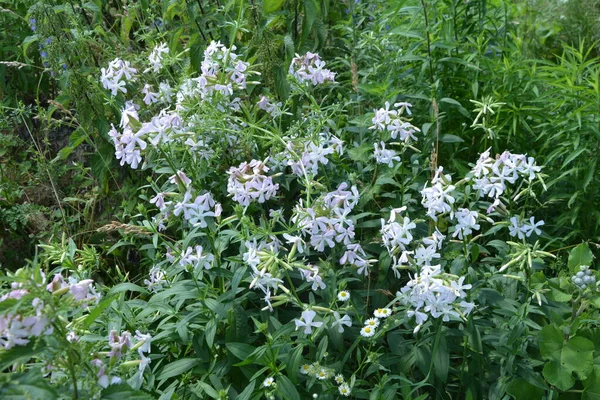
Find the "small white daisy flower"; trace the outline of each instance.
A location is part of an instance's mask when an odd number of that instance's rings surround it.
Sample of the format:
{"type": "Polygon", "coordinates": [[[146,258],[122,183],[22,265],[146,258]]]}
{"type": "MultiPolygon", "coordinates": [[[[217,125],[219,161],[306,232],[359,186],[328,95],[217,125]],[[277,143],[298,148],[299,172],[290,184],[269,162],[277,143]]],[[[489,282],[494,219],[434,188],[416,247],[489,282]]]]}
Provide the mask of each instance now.
{"type": "Polygon", "coordinates": [[[360,334],[364,337],[372,337],[375,333],[375,328],[368,325],[366,325],[361,329],[360,334]]]}
{"type": "Polygon", "coordinates": [[[343,375],[341,374],[337,374],[339,375],[336,375],[334,379],[337,384],[343,384],[345,380],[344,379],[343,375]]]}
{"type": "Polygon", "coordinates": [[[324,380],[328,378],[329,376],[329,371],[325,368],[320,368],[316,373],[315,375],[317,379],[322,380],[324,380]]]}
{"type": "Polygon", "coordinates": [[[341,396],[349,397],[351,392],[351,390],[347,383],[343,383],[345,384],[340,385],[338,389],[341,396]]]}
{"type": "Polygon", "coordinates": [[[379,319],[375,318],[370,318],[365,321],[365,326],[368,326],[373,328],[377,328],[380,324],[380,323],[379,319]]]}
{"type": "Polygon", "coordinates": [[[274,383],[275,381],[273,377],[267,377],[263,382],[263,387],[271,387],[274,383]]]}
{"type": "Polygon", "coordinates": [[[374,311],[374,313],[375,317],[380,318],[386,318],[390,316],[392,312],[390,308],[380,308],[374,311]]]}
{"type": "Polygon", "coordinates": [[[306,375],[310,373],[312,369],[312,366],[307,364],[305,364],[300,367],[300,373],[306,375]]]}
{"type": "Polygon", "coordinates": [[[344,302],[348,301],[350,299],[350,295],[349,291],[345,290],[343,290],[338,293],[337,297],[339,301],[344,302]]]}

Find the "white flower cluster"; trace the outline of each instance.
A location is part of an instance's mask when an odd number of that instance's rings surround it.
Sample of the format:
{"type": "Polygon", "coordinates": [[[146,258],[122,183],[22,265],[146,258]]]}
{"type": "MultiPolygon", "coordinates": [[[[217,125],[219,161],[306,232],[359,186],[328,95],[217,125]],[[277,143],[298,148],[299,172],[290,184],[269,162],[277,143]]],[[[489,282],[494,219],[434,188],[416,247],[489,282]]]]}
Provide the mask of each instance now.
{"type": "Polygon", "coordinates": [[[388,167],[392,168],[394,164],[394,161],[399,162],[402,160],[396,151],[385,148],[385,142],[381,141],[379,145],[376,142],[374,145],[374,157],[377,163],[384,164],[388,165],[388,167]]]}
{"type": "Polygon", "coordinates": [[[468,179],[473,179],[473,188],[478,191],[481,197],[487,196],[491,198],[498,199],[507,188],[507,183],[511,184],[515,184],[519,176],[526,178],[530,181],[534,179],[537,173],[541,172],[541,167],[537,166],[533,157],[528,157],[522,154],[513,154],[508,151],[503,152],[496,160],[490,157],[490,148],[480,155],[479,159],[471,172],[473,177],[468,179]]]}
{"type": "Polygon", "coordinates": [[[101,68],[101,76],[100,80],[104,88],[111,91],[111,96],[116,96],[119,90],[120,92],[127,93],[126,83],[129,81],[134,81],[136,77],[137,69],[130,66],[130,62],[117,58],[109,63],[108,68],[101,68]]]}
{"type": "Polygon", "coordinates": [[[171,132],[180,132],[183,126],[183,122],[181,116],[175,111],[166,112],[164,109],[159,114],[152,117],[150,122],[143,122],[140,129],[136,133],[138,136],[155,134],[149,141],[155,147],[162,143],[168,143],[172,141],[171,132]]]}
{"type": "MultiPolygon", "coordinates": [[[[149,353],[151,349],[151,342],[152,338],[150,334],[142,334],[138,329],[134,337],[136,344],[132,345],[132,334],[128,331],[123,331],[120,336],[116,330],[111,330],[109,334],[108,344],[111,349],[107,356],[111,359],[109,363],[110,366],[114,365],[115,361],[123,357],[126,352],[133,348],[137,348],[138,354],[140,358],[138,366],[140,376],[150,363],[150,359],[143,353],[149,353]]],[[[100,369],[97,373],[98,383],[101,387],[106,388],[110,385],[122,383],[122,381],[120,377],[110,375],[107,373],[108,365],[97,357],[91,361],[91,364],[100,369]]]]}
{"type": "Polygon", "coordinates": [[[248,206],[251,202],[256,201],[263,203],[276,195],[279,185],[273,183],[272,177],[264,174],[270,170],[266,165],[267,161],[252,160],[250,163],[244,162],[238,167],[231,167],[228,172],[229,176],[227,188],[228,193],[233,196],[233,200],[238,202],[244,206],[248,206]]]}
{"type": "Polygon", "coordinates": [[[593,273],[593,270],[590,269],[589,266],[581,266],[579,271],[571,278],[572,283],[579,287],[582,291],[588,287],[594,288],[596,284],[596,278],[593,273]]]}
{"type": "MultiPolygon", "coordinates": [[[[43,314],[43,301],[38,298],[34,298],[31,304],[36,315],[25,316],[9,313],[0,317],[0,344],[6,351],[15,346],[25,345],[29,343],[31,337],[38,337],[41,335],[49,335],[53,333],[53,328],[47,316],[43,314]]],[[[19,294],[15,293],[9,298],[20,298],[19,294]]]]}
{"type": "Polygon", "coordinates": [[[342,182],[335,191],[327,193],[315,201],[312,207],[306,208],[302,206],[302,202],[296,207],[292,221],[299,226],[303,235],[309,237],[310,247],[319,252],[324,252],[326,247],[333,248],[336,243],[342,243],[346,246],[346,250],[340,261],[343,264],[349,264],[358,268],[359,274],[368,274],[368,262],[366,254],[360,245],[351,241],[355,238],[354,223],[348,216],[358,201],[359,197],[357,188],[353,186],[347,191],[349,184],[342,182]]]}
{"type": "Polygon", "coordinates": [[[149,272],[149,279],[145,279],[144,282],[149,291],[155,293],[163,289],[164,286],[168,285],[167,275],[164,270],[157,266],[153,266],[149,272]]]}
{"type": "Polygon", "coordinates": [[[245,242],[246,251],[243,255],[243,260],[251,267],[252,271],[251,275],[252,279],[249,288],[251,289],[256,288],[261,290],[265,296],[263,299],[267,305],[266,307],[271,311],[274,311],[271,303],[272,289],[275,292],[280,285],[282,288],[283,280],[279,279],[268,272],[266,267],[259,269],[258,268],[261,263],[259,252],[267,250],[276,253],[279,251],[280,242],[276,237],[272,237],[270,242],[266,240],[264,240],[257,244],[256,240],[245,242]]]}
{"type": "Polygon", "coordinates": [[[410,108],[413,106],[409,103],[402,102],[393,104],[396,109],[390,109],[390,103],[386,101],[385,107],[375,111],[375,115],[372,120],[373,125],[369,128],[382,132],[390,132],[392,140],[398,138],[403,142],[416,141],[419,139],[413,134],[421,130],[414,126],[403,117],[403,113],[406,112],[409,116],[411,115],[410,108]]]}
{"type": "Polygon", "coordinates": [[[183,214],[184,219],[188,221],[192,226],[204,228],[207,227],[207,217],[216,217],[220,215],[220,204],[216,203],[210,193],[199,195],[192,201],[193,196],[191,190],[186,191],[186,192],[181,200],[175,203],[173,214],[176,216],[183,214]]]}
{"type": "Polygon", "coordinates": [[[270,114],[272,118],[276,118],[282,115],[282,102],[272,103],[268,97],[261,94],[260,99],[257,103],[258,108],[265,111],[270,114]]]}
{"type": "Polygon", "coordinates": [[[203,100],[209,99],[213,97],[215,93],[219,93],[228,99],[232,96],[235,89],[242,89],[246,88],[247,73],[249,63],[239,60],[237,55],[233,52],[237,49],[234,45],[229,49],[219,42],[212,41],[206,49],[204,53],[204,59],[201,65],[201,74],[199,77],[185,80],[177,94],[178,109],[185,108],[182,103],[188,98],[194,98],[198,96],[203,100]]]}
{"type": "Polygon", "coordinates": [[[463,285],[465,277],[461,277],[457,280],[451,276],[442,274],[441,265],[430,266],[426,265],[397,293],[397,297],[401,304],[409,306],[408,317],[415,317],[417,325],[414,332],[418,332],[429,317],[440,318],[445,322],[462,318],[470,313],[475,305],[461,299],[467,298],[465,290],[471,289],[471,284],[463,285]]]}
{"type": "Polygon", "coordinates": [[[52,281],[46,287],[49,292],[55,292],[59,290],[69,291],[73,296],[75,300],[82,303],[83,307],[87,307],[87,304],[92,302],[97,304],[100,300],[101,296],[94,288],[92,279],[86,279],[79,281],[74,277],[72,276],[68,278],[68,282],[66,282],[61,274],[55,274],[52,281]]]}
{"type": "Polygon", "coordinates": [[[477,223],[478,213],[475,211],[471,211],[466,208],[460,208],[455,214],[455,216],[457,223],[455,226],[455,230],[452,236],[454,237],[458,237],[459,240],[463,240],[465,238],[473,232],[473,230],[479,230],[481,226],[477,223]]]}
{"type": "Polygon", "coordinates": [[[137,111],[140,107],[129,100],[122,111],[121,126],[123,133],[119,132],[111,123],[111,129],[108,133],[115,147],[115,157],[120,160],[121,167],[126,164],[130,165],[133,170],[137,168],[142,159],[141,152],[147,147],[147,143],[143,140],[144,132],[140,130],[136,133],[132,130],[131,120],[139,121],[139,117],[137,111]]]}
{"type": "Polygon", "coordinates": [[[431,265],[432,261],[441,257],[439,251],[442,247],[445,236],[436,228],[431,236],[422,238],[422,244],[419,244],[414,251],[409,249],[409,245],[413,243],[413,236],[412,232],[416,227],[416,223],[405,216],[403,218],[398,215],[407,209],[405,206],[398,209],[393,209],[387,222],[381,218],[382,227],[381,231],[383,243],[392,259],[392,270],[397,278],[400,278],[399,269],[411,267],[411,261],[415,266],[431,265]]]}
{"type": "Polygon", "coordinates": [[[399,214],[406,210],[406,206],[400,208],[391,210],[389,219],[386,222],[382,217],[381,222],[381,233],[383,242],[389,254],[393,257],[394,265],[397,265],[399,260],[396,259],[398,253],[400,252],[405,253],[408,245],[410,245],[413,239],[412,230],[416,228],[416,224],[406,216],[402,218],[399,214]]]}
{"type": "MultiPolygon", "coordinates": [[[[307,310],[302,312],[300,319],[295,319],[294,322],[296,326],[296,330],[303,326],[305,334],[312,334],[312,327],[318,328],[323,326],[324,322],[320,321],[313,321],[316,316],[316,312],[312,310],[307,310]]],[[[337,328],[339,333],[344,333],[344,326],[348,327],[352,327],[352,318],[348,315],[343,315],[342,317],[338,311],[332,311],[332,319],[331,328],[337,328]]],[[[322,376],[321,378],[323,379],[327,378],[322,376]]]]}
{"type": "Polygon", "coordinates": [[[456,187],[450,183],[452,183],[451,175],[443,175],[443,167],[439,167],[432,181],[432,187],[426,187],[421,191],[422,199],[421,203],[427,210],[426,214],[435,221],[437,221],[437,215],[445,213],[452,213],[452,205],[456,202],[453,193],[456,187]]]}
{"type": "Polygon", "coordinates": [[[212,268],[212,264],[215,259],[214,255],[209,253],[204,253],[202,245],[196,245],[193,249],[190,245],[182,254],[179,263],[181,267],[185,268],[191,266],[195,270],[205,269],[207,270],[212,268]]]}
{"type": "Polygon", "coordinates": [[[297,54],[292,60],[289,68],[288,73],[296,78],[300,83],[309,82],[314,86],[321,84],[327,81],[335,82],[335,73],[329,70],[324,68],[326,64],[316,53],[307,52],[305,55],[301,56],[297,54]]]}
{"type": "Polygon", "coordinates": [[[278,155],[282,159],[284,164],[291,167],[293,173],[299,177],[304,177],[305,175],[316,176],[319,171],[319,165],[327,165],[329,161],[327,157],[335,153],[343,155],[343,142],[335,136],[326,132],[322,132],[315,142],[311,140],[296,142],[288,141],[284,152],[278,155]]]}
{"type": "MultiPolygon", "coordinates": [[[[149,56],[149,61],[154,72],[159,72],[162,67],[163,67],[162,63],[163,59],[163,54],[168,54],[169,50],[165,42],[155,46],[149,56]]],[[[151,71],[148,69],[143,72],[151,71]]]]}
{"type": "Polygon", "coordinates": [[[520,217],[514,216],[509,219],[510,224],[509,227],[509,233],[512,237],[516,237],[519,239],[523,239],[526,237],[530,237],[533,232],[537,235],[541,235],[542,231],[538,228],[546,223],[542,220],[535,222],[535,217],[530,217],[529,222],[523,221],[520,217]]]}

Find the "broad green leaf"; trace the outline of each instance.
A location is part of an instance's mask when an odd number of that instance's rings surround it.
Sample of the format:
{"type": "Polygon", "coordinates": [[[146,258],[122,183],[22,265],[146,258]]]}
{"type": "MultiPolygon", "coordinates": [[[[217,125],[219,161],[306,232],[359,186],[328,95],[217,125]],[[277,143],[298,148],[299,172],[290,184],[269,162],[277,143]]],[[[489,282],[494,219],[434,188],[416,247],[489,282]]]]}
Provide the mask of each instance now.
{"type": "Polygon", "coordinates": [[[255,385],[255,381],[251,381],[247,387],[240,393],[236,399],[237,400],[250,400],[252,393],[254,390],[255,385]]]}
{"type": "Polygon", "coordinates": [[[102,400],[147,400],[154,399],[154,397],[142,391],[132,389],[130,386],[124,383],[115,385],[111,385],[102,391],[101,396],[102,400]]]}
{"type": "Polygon", "coordinates": [[[243,361],[247,359],[249,355],[253,353],[257,348],[253,346],[245,343],[226,343],[227,348],[234,356],[243,361]]]}
{"type": "Polygon", "coordinates": [[[33,341],[23,346],[16,346],[8,350],[0,350],[0,371],[4,370],[18,362],[26,362],[34,356],[40,353],[45,349],[41,346],[34,347],[34,343],[33,341]]]}
{"type": "Polygon", "coordinates": [[[283,399],[290,400],[300,400],[300,396],[294,384],[287,377],[283,375],[279,375],[276,379],[277,387],[278,392],[281,394],[283,399]]]}
{"type": "Polygon", "coordinates": [[[580,336],[574,336],[563,347],[561,355],[561,363],[563,368],[572,371],[576,372],[580,379],[586,379],[593,369],[593,360],[594,344],[589,340],[580,336]]]}
{"type": "Polygon", "coordinates": [[[265,14],[268,14],[276,11],[280,9],[284,2],[284,0],[263,0],[263,10],[265,14]]]}
{"type": "Polygon", "coordinates": [[[0,374],[0,398],[8,400],[45,400],[58,399],[59,395],[46,379],[42,377],[41,369],[36,368],[24,373],[13,373],[0,374]]]}
{"type": "Polygon", "coordinates": [[[560,361],[550,361],[544,366],[543,370],[543,374],[547,381],[552,385],[563,391],[570,389],[575,383],[575,379],[572,375],[572,371],[568,371],[561,367],[560,361]]]}
{"type": "Polygon", "coordinates": [[[509,383],[506,389],[507,393],[512,396],[517,400],[526,399],[538,399],[542,398],[544,394],[544,390],[533,385],[525,380],[521,378],[517,378],[509,383]]]}
{"type": "Polygon", "coordinates": [[[201,362],[201,360],[197,358],[182,358],[166,365],[158,376],[156,380],[165,380],[182,374],[188,371],[201,362]]]}
{"type": "Polygon", "coordinates": [[[433,360],[435,372],[436,377],[442,381],[442,382],[446,383],[448,377],[449,367],[449,356],[446,339],[444,335],[442,334],[439,341],[433,360]]]}
{"type": "Polygon", "coordinates": [[[539,333],[539,347],[541,355],[546,359],[551,360],[560,360],[560,352],[563,346],[564,340],[565,338],[563,333],[560,329],[553,325],[546,325],[539,333]]]}
{"type": "Polygon", "coordinates": [[[147,294],[149,293],[147,289],[135,284],[127,282],[122,283],[118,284],[110,289],[107,295],[108,296],[110,296],[114,294],[126,291],[137,292],[147,294]]]}
{"type": "Polygon", "coordinates": [[[571,271],[573,271],[580,266],[591,266],[593,259],[593,255],[587,243],[582,243],[576,247],[569,252],[568,262],[568,266],[571,271]]]}
{"type": "Polygon", "coordinates": [[[297,378],[300,367],[302,360],[303,345],[300,344],[293,350],[290,353],[286,367],[288,376],[292,382],[292,383],[297,384],[297,378]]]}

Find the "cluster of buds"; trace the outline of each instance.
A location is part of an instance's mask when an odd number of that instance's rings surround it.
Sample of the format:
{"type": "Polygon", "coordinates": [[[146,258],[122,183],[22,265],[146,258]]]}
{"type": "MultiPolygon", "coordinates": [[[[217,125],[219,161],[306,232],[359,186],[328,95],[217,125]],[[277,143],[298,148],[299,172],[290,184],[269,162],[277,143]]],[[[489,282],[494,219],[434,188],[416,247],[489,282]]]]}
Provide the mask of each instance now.
{"type": "Polygon", "coordinates": [[[579,287],[582,290],[586,289],[588,286],[592,288],[596,285],[596,279],[594,275],[592,270],[587,266],[581,266],[579,271],[571,278],[572,283],[579,287]]]}

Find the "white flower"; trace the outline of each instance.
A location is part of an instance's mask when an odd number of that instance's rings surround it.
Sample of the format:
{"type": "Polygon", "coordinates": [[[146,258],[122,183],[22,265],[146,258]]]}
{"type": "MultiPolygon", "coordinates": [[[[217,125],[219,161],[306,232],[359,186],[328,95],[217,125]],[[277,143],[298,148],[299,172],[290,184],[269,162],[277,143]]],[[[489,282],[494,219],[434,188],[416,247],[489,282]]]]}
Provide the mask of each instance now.
{"type": "Polygon", "coordinates": [[[460,208],[455,214],[457,221],[457,225],[455,226],[455,230],[452,236],[454,237],[458,236],[458,240],[463,240],[463,238],[471,234],[473,230],[477,230],[481,227],[477,222],[478,213],[475,211],[471,211],[465,208],[460,208]]]}
{"type": "Polygon", "coordinates": [[[373,328],[377,328],[380,324],[380,322],[378,318],[370,318],[365,321],[365,326],[369,326],[373,328]]]}
{"type": "Polygon", "coordinates": [[[307,364],[303,364],[300,368],[300,373],[306,375],[308,375],[311,371],[313,369],[311,365],[307,364]]]}
{"type": "Polygon", "coordinates": [[[393,167],[393,162],[396,161],[400,163],[401,159],[394,150],[385,150],[385,144],[382,140],[380,143],[381,149],[377,143],[374,144],[375,151],[374,152],[374,157],[377,163],[386,164],[391,168],[393,167]]]}
{"type": "Polygon", "coordinates": [[[351,390],[348,384],[344,383],[338,387],[339,394],[346,397],[349,397],[351,393],[351,390]]]}
{"type": "Polygon", "coordinates": [[[136,330],[136,332],[135,339],[143,343],[138,349],[139,354],[140,353],[146,353],[150,352],[151,348],[151,342],[152,336],[149,334],[143,334],[138,330],[136,330]]]}
{"type": "Polygon", "coordinates": [[[324,68],[325,62],[320,59],[319,54],[308,52],[302,56],[296,55],[291,62],[288,73],[293,76],[301,82],[311,82],[315,86],[323,83],[327,81],[335,82],[335,74],[329,70],[324,68]]]}
{"type": "Polygon", "coordinates": [[[361,336],[366,337],[370,337],[374,336],[376,328],[369,326],[371,325],[367,325],[363,327],[360,332],[361,336]]]}
{"type": "Polygon", "coordinates": [[[345,302],[349,300],[350,298],[350,294],[348,291],[344,290],[343,290],[337,293],[337,299],[342,302],[345,302]]]}
{"type": "Polygon", "coordinates": [[[389,317],[392,313],[391,309],[387,308],[378,308],[380,309],[376,309],[374,312],[375,317],[380,318],[385,318],[389,317]]]}
{"type": "Polygon", "coordinates": [[[271,387],[275,382],[274,378],[272,377],[267,377],[263,382],[262,386],[265,387],[271,387]]]}
{"type": "MultiPolygon", "coordinates": [[[[163,57],[162,54],[168,54],[169,50],[166,43],[162,43],[154,47],[154,48],[149,56],[149,61],[154,72],[159,72],[162,67],[162,61],[163,57]]],[[[147,72],[150,70],[148,69],[143,72],[147,72]]]]}
{"type": "Polygon", "coordinates": [[[334,314],[334,319],[335,319],[331,326],[332,328],[337,326],[338,328],[338,332],[343,334],[344,330],[344,325],[349,327],[353,324],[352,323],[350,316],[346,315],[340,318],[340,314],[336,311],[334,311],[333,316],[334,314]]]}
{"type": "Polygon", "coordinates": [[[313,322],[314,317],[316,316],[316,312],[310,310],[302,311],[302,315],[300,320],[298,319],[294,320],[296,327],[296,331],[300,327],[304,327],[304,334],[308,334],[312,333],[312,327],[318,328],[322,326],[324,322],[313,322]]]}

